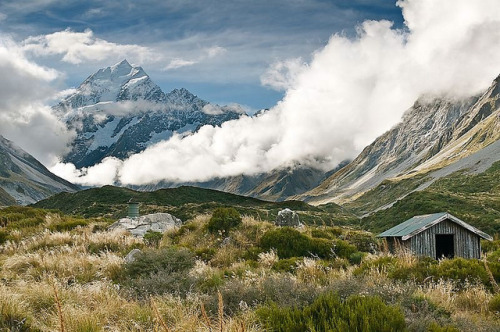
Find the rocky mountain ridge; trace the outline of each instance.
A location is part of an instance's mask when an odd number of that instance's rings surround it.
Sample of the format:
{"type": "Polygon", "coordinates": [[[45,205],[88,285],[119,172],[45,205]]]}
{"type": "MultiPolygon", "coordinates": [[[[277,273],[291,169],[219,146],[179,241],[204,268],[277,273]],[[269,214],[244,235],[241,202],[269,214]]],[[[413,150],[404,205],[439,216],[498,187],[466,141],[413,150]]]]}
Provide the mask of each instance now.
{"type": "Polygon", "coordinates": [[[20,148],[10,141],[0,135],[0,205],[30,204],[60,192],[75,192],[80,188],[61,178],[53,174],[35,158],[20,148]]]}
{"type": "Polygon", "coordinates": [[[457,170],[474,169],[474,164],[481,165],[482,172],[494,162],[500,159],[500,151],[497,146],[500,138],[500,75],[482,95],[465,99],[435,98],[421,98],[406,112],[401,122],[369,145],[348,165],[325,180],[317,187],[300,197],[316,204],[331,202],[350,203],[388,179],[395,181],[419,177],[424,178],[416,190],[420,190],[428,186],[436,179],[457,170]]]}

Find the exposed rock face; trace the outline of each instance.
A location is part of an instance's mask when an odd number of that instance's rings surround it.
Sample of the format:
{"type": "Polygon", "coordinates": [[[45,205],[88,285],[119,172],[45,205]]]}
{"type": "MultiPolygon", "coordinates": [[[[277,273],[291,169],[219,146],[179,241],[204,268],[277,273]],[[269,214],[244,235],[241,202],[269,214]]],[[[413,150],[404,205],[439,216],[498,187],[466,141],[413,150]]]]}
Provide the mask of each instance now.
{"type": "Polygon", "coordinates": [[[301,225],[298,214],[290,209],[286,208],[286,209],[279,211],[275,222],[275,225],[280,226],[289,226],[296,227],[301,226],[301,225]]]}
{"type": "Polygon", "coordinates": [[[344,203],[357,198],[361,194],[379,185],[383,180],[403,176],[409,177],[449,165],[478,151],[497,141],[500,137],[498,129],[500,121],[500,75],[482,95],[459,100],[451,98],[421,98],[403,116],[402,122],[378,138],[363,150],[359,156],[348,165],[325,180],[316,188],[302,195],[303,198],[316,203],[325,203],[329,202],[344,203]]]}
{"type": "Polygon", "coordinates": [[[36,159],[25,151],[0,135],[0,205],[14,205],[19,204],[24,205],[33,203],[59,192],[74,192],[80,189],[78,186],[74,185],[52,173],[36,159]]]}
{"type": "Polygon", "coordinates": [[[167,213],[155,213],[157,214],[152,214],[141,216],[137,218],[123,218],[112,224],[109,228],[109,230],[119,228],[127,230],[133,235],[137,237],[143,237],[148,230],[164,233],[167,230],[178,227],[182,224],[181,220],[167,213]]]}

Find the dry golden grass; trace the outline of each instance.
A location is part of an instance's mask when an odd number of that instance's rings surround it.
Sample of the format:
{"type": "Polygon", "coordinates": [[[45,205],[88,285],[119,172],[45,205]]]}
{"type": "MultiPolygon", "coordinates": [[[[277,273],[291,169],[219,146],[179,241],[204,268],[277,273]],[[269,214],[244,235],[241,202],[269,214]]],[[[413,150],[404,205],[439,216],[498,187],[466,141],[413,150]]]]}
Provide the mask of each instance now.
{"type": "MultiPolygon", "coordinates": [[[[130,296],[111,281],[111,277],[120,269],[124,261],[123,257],[131,247],[143,245],[141,241],[120,230],[109,232],[92,232],[91,225],[66,232],[56,232],[44,231],[35,235],[26,235],[19,231],[11,232],[13,240],[0,246],[0,314],[26,318],[32,327],[45,331],[195,331],[250,332],[263,331],[263,327],[259,325],[254,308],[250,302],[236,314],[229,315],[216,288],[210,288],[209,294],[189,293],[183,298],[168,294],[155,296],[139,300],[130,296]],[[208,296],[219,297],[218,311],[208,314],[203,305],[208,296]],[[111,243],[117,250],[90,252],[89,247],[103,248],[111,243]]],[[[265,232],[275,226],[244,216],[242,225],[230,233],[230,239],[225,245],[221,245],[223,239],[203,230],[210,217],[205,215],[196,217],[179,235],[179,230],[173,230],[164,236],[161,246],[175,245],[188,247],[193,250],[216,247],[216,252],[209,263],[198,259],[187,275],[202,281],[217,277],[227,280],[238,279],[247,288],[261,289],[265,281],[274,278],[278,280],[285,276],[297,284],[310,286],[313,291],[335,289],[347,292],[347,286],[365,295],[384,294],[392,301],[410,296],[421,296],[452,313],[452,318],[461,321],[469,320],[485,326],[494,326],[498,319],[488,311],[488,304],[493,295],[485,287],[472,284],[462,285],[460,292],[453,283],[446,281],[427,282],[419,286],[391,281],[384,269],[373,269],[361,279],[352,274],[356,267],[341,259],[330,259],[327,265],[321,260],[306,258],[299,260],[293,274],[277,272],[272,267],[279,260],[275,251],[261,253],[256,261],[249,262],[242,259],[243,253],[254,246],[265,232]],[[408,289],[414,289],[410,295],[408,289]]],[[[416,258],[403,251],[397,256],[398,262],[402,267],[410,267],[417,263],[416,258]]],[[[363,260],[378,259],[381,255],[368,254],[363,260]]],[[[50,216],[45,223],[53,223],[58,216],[50,216]]]]}

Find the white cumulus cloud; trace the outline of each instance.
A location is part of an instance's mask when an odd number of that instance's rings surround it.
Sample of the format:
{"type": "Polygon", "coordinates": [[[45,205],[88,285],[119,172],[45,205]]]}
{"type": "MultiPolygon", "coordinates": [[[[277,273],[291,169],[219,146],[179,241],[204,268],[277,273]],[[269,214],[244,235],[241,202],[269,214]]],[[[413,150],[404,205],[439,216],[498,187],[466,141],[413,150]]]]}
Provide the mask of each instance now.
{"type": "Polygon", "coordinates": [[[99,61],[107,59],[122,58],[128,57],[135,59],[141,63],[148,59],[152,59],[156,58],[153,51],[147,47],[131,44],[119,44],[111,42],[95,37],[92,30],[88,29],[83,32],[76,32],[69,29],[46,35],[35,36],[27,38],[23,43],[23,47],[24,51],[32,52],[36,55],[63,55],[62,60],[69,63],[75,64],[79,64],[85,61],[99,61]]]}
{"type": "MultiPolygon", "coordinates": [[[[254,117],[245,117],[225,123],[220,127],[205,126],[197,133],[188,137],[175,136],[123,161],[113,164],[115,177],[123,184],[145,184],[161,180],[180,181],[206,180],[214,177],[263,172],[298,162],[330,170],[343,160],[354,157],[368,144],[399,121],[403,113],[422,94],[445,94],[458,97],[476,94],[487,87],[500,72],[498,57],[500,53],[500,2],[496,0],[471,1],[467,0],[406,0],[397,2],[402,10],[406,26],[403,30],[394,29],[389,21],[365,21],[358,27],[357,37],[350,39],[342,35],[333,35],[326,46],[315,53],[310,63],[304,64],[296,60],[283,60],[282,64],[275,64],[263,78],[264,83],[276,88],[287,89],[284,99],[269,111],[254,117]]],[[[106,167],[106,174],[113,173],[106,167]]]]}
{"type": "Polygon", "coordinates": [[[199,62],[197,61],[188,60],[177,58],[176,59],[172,59],[169,63],[164,69],[164,70],[168,70],[182,68],[182,67],[191,66],[199,62]]]}
{"type": "Polygon", "coordinates": [[[73,133],[67,130],[64,124],[53,114],[51,109],[45,105],[45,100],[55,97],[58,93],[51,87],[51,83],[59,77],[59,73],[54,70],[40,66],[25,57],[21,47],[9,38],[0,35],[0,75],[1,79],[0,84],[0,134],[18,145],[32,154],[43,163],[51,163],[67,150],[67,143],[73,138],[73,133]]]}

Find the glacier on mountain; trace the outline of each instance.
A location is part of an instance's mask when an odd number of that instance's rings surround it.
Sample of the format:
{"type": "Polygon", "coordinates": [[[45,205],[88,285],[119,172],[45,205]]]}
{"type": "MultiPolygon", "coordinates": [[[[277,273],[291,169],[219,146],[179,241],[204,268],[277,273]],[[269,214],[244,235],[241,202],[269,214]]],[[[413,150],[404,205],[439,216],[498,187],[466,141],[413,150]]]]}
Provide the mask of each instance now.
{"type": "Polygon", "coordinates": [[[93,166],[107,157],[125,158],[163,140],[167,140],[176,133],[184,136],[194,132],[205,125],[220,126],[223,122],[236,119],[245,114],[242,107],[237,105],[220,106],[203,100],[194,95],[185,88],[175,89],[169,93],[164,93],[151,79],[141,67],[131,65],[124,59],[120,63],[99,70],[88,78],[70,95],[53,107],[56,113],[67,123],[68,127],[75,130],[77,135],[71,146],[71,151],[63,157],[63,162],[73,164],[78,168],[93,166]]]}

